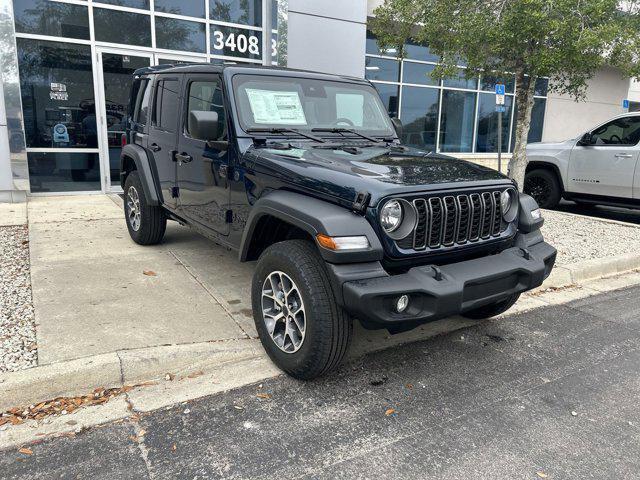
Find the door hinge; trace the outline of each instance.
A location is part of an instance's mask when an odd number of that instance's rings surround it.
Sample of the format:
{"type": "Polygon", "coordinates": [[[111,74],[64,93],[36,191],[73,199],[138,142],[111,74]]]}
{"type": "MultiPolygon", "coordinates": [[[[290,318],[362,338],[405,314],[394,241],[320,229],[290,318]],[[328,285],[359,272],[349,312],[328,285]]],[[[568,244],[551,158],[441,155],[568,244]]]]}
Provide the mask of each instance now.
{"type": "Polygon", "coordinates": [[[233,211],[231,210],[226,210],[225,215],[225,220],[227,224],[231,224],[233,221],[233,211]]]}
{"type": "Polygon", "coordinates": [[[179,187],[175,186],[171,188],[171,194],[172,198],[178,198],[179,196],[179,187]]]}

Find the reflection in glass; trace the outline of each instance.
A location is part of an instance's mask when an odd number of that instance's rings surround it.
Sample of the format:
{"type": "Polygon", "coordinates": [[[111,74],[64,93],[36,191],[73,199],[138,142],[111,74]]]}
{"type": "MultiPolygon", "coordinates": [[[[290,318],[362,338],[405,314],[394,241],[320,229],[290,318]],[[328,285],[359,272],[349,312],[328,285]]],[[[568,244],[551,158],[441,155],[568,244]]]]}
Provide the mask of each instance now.
{"type": "Polygon", "coordinates": [[[424,61],[437,62],[440,60],[439,56],[432,53],[429,48],[425,45],[420,44],[410,39],[404,46],[404,51],[406,58],[411,59],[424,61]]]}
{"type": "Polygon", "coordinates": [[[403,64],[403,82],[408,83],[435,86],[439,86],[439,80],[432,77],[432,73],[436,66],[435,65],[418,63],[406,61],[403,64]]]}
{"type": "Polygon", "coordinates": [[[262,43],[262,32],[258,31],[215,25],[210,25],[211,53],[217,55],[222,55],[234,57],[257,59],[261,59],[262,43]]]}
{"type": "Polygon", "coordinates": [[[158,48],[191,52],[206,53],[206,27],[204,23],[194,22],[164,17],[155,17],[156,33],[156,44],[158,48]]]}
{"type": "Polygon", "coordinates": [[[137,69],[150,66],[150,61],[149,57],[138,57],[126,55],[103,53],[102,58],[106,112],[107,135],[109,155],[111,185],[119,185],[120,153],[122,149],[122,136],[125,132],[127,119],[129,111],[129,97],[133,79],[133,72],[137,69]]]}
{"type": "Polygon", "coordinates": [[[96,3],[101,3],[106,4],[117,5],[126,7],[144,9],[149,10],[149,0],[92,0],[96,3]]]}
{"type": "MultiPolygon", "coordinates": [[[[498,149],[498,113],[496,113],[495,94],[481,93],[479,97],[478,119],[477,132],[476,151],[483,153],[495,153],[498,149]]],[[[502,151],[507,153],[509,145],[509,134],[511,119],[513,100],[513,96],[506,95],[505,100],[506,112],[502,116],[502,151]]]]}
{"type": "Polygon", "coordinates": [[[474,125],[476,94],[474,93],[449,90],[443,90],[440,136],[440,151],[445,152],[471,152],[472,150],[474,125]]]}
{"type": "Polygon", "coordinates": [[[150,16],[144,14],[120,11],[98,8],[93,8],[95,36],[97,41],[144,46],[151,47],[151,31],[150,16]]]}
{"type": "Polygon", "coordinates": [[[366,53],[368,54],[388,56],[393,57],[397,57],[398,52],[396,48],[390,47],[386,50],[382,51],[379,47],[376,37],[371,30],[367,30],[366,37],[366,53]]]}
{"type": "Polygon", "coordinates": [[[399,82],[400,62],[395,60],[372,57],[366,57],[365,74],[365,78],[371,80],[399,82]]]}
{"type": "Polygon", "coordinates": [[[94,191],[101,190],[99,157],[99,153],[28,152],[28,157],[30,186],[33,193],[78,191],[94,191]]]}
{"type": "MultiPolygon", "coordinates": [[[[542,137],[546,104],[546,99],[540,98],[535,98],[531,118],[530,129],[527,142],[530,143],[538,142],[542,141],[542,137]]],[[[518,108],[516,104],[512,128],[513,130],[511,144],[512,150],[515,146],[516,136],[516,125],[518,108]]]]}
{"type": "Polygon", "coordinates": [[[89,27],[88,10],[85,6],[53,2],[45,0],[14,0],[15,32],[84,39],[90,39],[89,27]]]}
{"type": "Polygon", "coordinates": [[[477,77],[466,78],[466,69],[458,69],[458,77],[448,78],[443,80],[443,86],[453,88],[474,89],[474,91],[477,87],[478,81],[477,77]]]}
{"type": "Polygon", "coordinates": [[[547,96],[549,83],[549,79],[547,78],[538,78],[536,81],[535,91],[535,95],[538,96],[547,96]]]}
{"type": "Polygon", "coordinates": [[[378,83],[374,83],[374,85],[379,94],[384,105],[386,107],[389,114],[392,118],[398,117],[399,97],[399,87],[396,85],[384,84],[378,83]]]}
{"type": "Polygon", "coordinates": [[[194,17],[205,18],[205,7],[204,0],[191,0],[187,1],[181,0],[155,0],[154,5],[154,10],[158,12],[162,12],[194,17]]]}
{"type": "Polygon", "coordinates": [[[27,147],[97,148],[96,116],[93,83],[90,46],[19,38],[17,42],[21,89],[27,147]]]}
{"type": "Polygon", "coordinates": [[[402,91],[401,119],[403,123],[403,137],[404,143],[428,150],[435,151],[436,145],[439,93],[439,89],[405,86],[402,91]]]}
{"type": "Polygon", "coordinates": [[[480,89],[486,91],[495,92],[495,88],[496,84],[500,83],[505,85],[505,89],[507,93],[513,93],[515,85],[515,77],[512,76],[505,78],[500,77],[492,75],[482,75],[481,80],[481,84],[480,89]]]}
{"type": "Polygon", "coordinates": [[[260,27],[262,26],[262,0],[210,0],[210,19],[214,21],[220,21],[260,27]]]}

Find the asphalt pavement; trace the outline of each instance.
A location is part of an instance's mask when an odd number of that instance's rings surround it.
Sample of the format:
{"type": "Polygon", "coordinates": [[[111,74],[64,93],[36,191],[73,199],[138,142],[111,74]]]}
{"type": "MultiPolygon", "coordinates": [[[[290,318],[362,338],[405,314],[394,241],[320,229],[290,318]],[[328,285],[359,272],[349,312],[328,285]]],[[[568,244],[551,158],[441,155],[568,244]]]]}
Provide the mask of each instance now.
{"type": "Polygon", "coordinates": [[[547,307],[499,320],[487,321],[452,333],[362,357],[328,377],[308,384],[281,377],[83,432],[71,437],[52,439],[30,446],[31,456],[13,450],[0,453],[0,476],[4,479],[84,478],[99,479],[309,478],[344,479],[368,478],[529,479],[637,479],[640,467],[640,287],[632,287],[559,306],[547,307]]]}

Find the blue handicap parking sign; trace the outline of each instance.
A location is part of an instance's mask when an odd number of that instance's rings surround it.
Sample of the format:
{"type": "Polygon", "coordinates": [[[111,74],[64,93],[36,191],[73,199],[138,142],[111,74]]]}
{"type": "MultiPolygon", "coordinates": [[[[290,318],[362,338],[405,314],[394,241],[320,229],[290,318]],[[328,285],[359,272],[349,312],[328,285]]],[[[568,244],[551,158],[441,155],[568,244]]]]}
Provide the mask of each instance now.
{"type": "Polygon", "coordinates": [[[496,95],[505,95],[506,91],[505,86],[504,84],[496,84],[495,87],[495,91],[496,95]]]}
{"type": "Polygon", "coordinates": [[[628,99],[624,99],[626,100],[623,100],[623,108],[628,109],[630,105],[630,103],[628,99]]]}

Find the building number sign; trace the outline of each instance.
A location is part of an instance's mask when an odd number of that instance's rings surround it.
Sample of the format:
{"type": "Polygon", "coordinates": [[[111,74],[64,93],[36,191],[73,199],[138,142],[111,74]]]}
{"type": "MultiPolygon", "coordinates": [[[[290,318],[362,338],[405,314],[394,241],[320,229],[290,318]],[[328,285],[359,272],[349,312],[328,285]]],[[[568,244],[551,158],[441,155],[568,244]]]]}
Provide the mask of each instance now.
{"type": "Polygon", "coordinates": [[[224,50],[226,52],[255,55],[260,55],[259,40],[258,35],[246,35],[243,33],[226,32],[217,30],[213,32],[213,49],[218,50],[224,50]]]}

